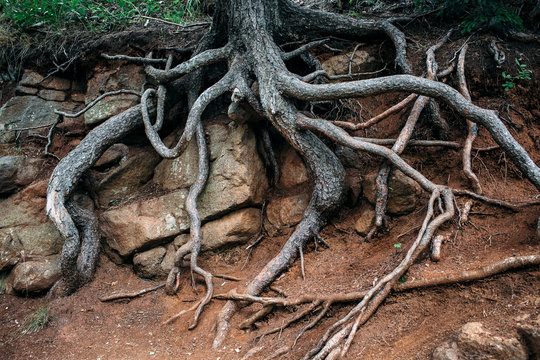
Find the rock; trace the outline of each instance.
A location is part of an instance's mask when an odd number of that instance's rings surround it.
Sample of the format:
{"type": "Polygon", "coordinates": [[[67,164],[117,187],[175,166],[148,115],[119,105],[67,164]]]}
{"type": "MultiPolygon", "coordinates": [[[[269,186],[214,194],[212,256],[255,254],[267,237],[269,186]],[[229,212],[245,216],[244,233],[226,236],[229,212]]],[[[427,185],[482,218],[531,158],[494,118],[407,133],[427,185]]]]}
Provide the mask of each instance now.
{"type": "MultiPolygon", "coordinates": [[[[87,105],[102,94],[106,92],[122,89],[140,91],[145,79],[143,68],[136,65],[130,64],[120,66],[116,69],[105,71],[98,71],[96,75],[87,82],[86,102],[87,105]]],[[[87,125],[96,124],[133,106],[137,104],[139,99],[136,95],[123,94],[110,96],[103,99],[85,113],[85,121],[87,125]]]]}
{"type": "Polygon", "coordinates": [[[160,265],[161,267],[162,272],[166,275],[168,274],[174,265],[174,262],[176,250],[175,244],[171,243],[167,245],[166,249],[166,253],[162,260],[160,265]]]}
{"type": "Polygon", "coordinates": [[[303,214],[309,203],[310,199],[310,194],[301,194],[283,198],[272,199],[268,204],[266,211],[265,228],[271,236],[276,235],[280,233],[282,229],[285,229],[293,226],[297,224],[301,221],[303,214]]]}
{"type": "Polygon", "coordinates": [[[129,149],[126,145],[121,143],[113,144],[113,145],[107,149],[94,165],[94,168],[101,170],[109,168],[116,165],[120,162],[127,159],[129,153],[129,149]]]}
{"type": "Polygon", "coordinates": [[[202,226],[201,231],[201,247],[203,251],[212,250],[238,244],[244,244],[254,237],[259,232],[260,226],[260,209],[254,208],[246,208],[227,215],[217,220],[209,222],[202,226]]]}
{"type": "Polygon", "coordinates": [[[280,169],[281,175],[279,181],[279,185],[286,187],[293,187],[304,183],[309,180],[307,170],[305,165],[303,161],[297,152],[291,147],[287,147],[282,153],[280,157],[280,169]]]}
{"type": "Polygon", "coordinates": [[[59,115],[55,114],[54,111],[56,109],[67,112],[72,112],[77,105],[74,103],[48,101],[35,96],[16,96],[7,101],[0,110],[0,141],[11,142],[15,140],[15,134],[13,130],[39,126],[47,126],[52,124],[57,120],[59,115]]]}
{"type": "Polygon", "coordinates": [[[433,360],[460,360],[460,353],[456,343],[450,340],[445,342],[435,349],[433,356],[433,360]]]}
{"type": "Polygon", "coordinates": [[[18,84],[24,86],[36,87],[39,85],[43,78],[44,77],[34,71],[28,70],[24,70],[24,72],[21,80],[18,84]]]}
{"type": "Polygon", "coordinates": [[[158,154],[151,149],[146,149],[130,157],[118,167],[110,171],[100,182],[96,191],[98,196],[98,200],[101,206],[108,206],[125,197],[132,194],[140,187],[151,179],[155,165],[159,162],[160,158],[158,154]]]}
{"type": "MultiPolygon", "coordinates": [[[[213,250],[239,244],[244,244],[254,237],[258,233],[260,226],[260,209],[254,208],[246,208],[227,215],[217,220],[209,222],[202,226],[201,231],[201,251],[213,250]]],[[[161,278],[166,277],[174,264],[174,259],[177,248],[188,242],[189,238],[189,234],[181,234],[175,238],[173,243],[168,244],[166,248],[161,246],[136,254],[133,258],[134,269],[137,274],[144,278],[161,278]]]]}
{"type": "Polygon", "coordinates": [[[263,163],[257,151],[255,135],[246,124],[238,125],[232,122],[227,125],[217,124],[209,126],[207,130],[210,138],[210,156],[211,162],[208,182],[197,202],[201,217],[206,219],[215,217],[233,210],[248,206],[259,205],[263,203],[268,187],[268,182],[263,163]]]}
{"type": "Polygon", "coordinates": [[[71,100],[73,101],[82,103],[86,101],[85,100],[86,95],[83,93],[72,93],[71,96],[71,100]]]}
{"type": "Polygon", "coordinates": [[[502,360],[525,360],[529,358],[522,344],[514,337],[506,337],[496,336],[485,329],[481,323],[475,322],[464,324],[460,330],[457,337],[457,345],[462,355],[461,359],[470,359],[474,358],[479,359],[502,360]]]}
{"type": "Polygon", "coordinates": [[[35,189],[28,187],[27,189],[0,202],[3,214],[0,217],[0,271],[7,269],[23,259],[30,257],[39,257],[53,255],[59,253],[62,246],[62,240],[60,235],[56,228],[48,219],[45,214],[45,198],[35,197],[35,189]]]}
{"type": "Polygon", "coordinates": [[[536,238],[539,239],[540,239],[540,217],[539,217],[537,222],[536,233],[536,238]]]}
{"type": "Polygon", "coordinates": [[[33,95],[37,94],[38,90],[38,89],[30,87],[19,85],[18,85],[15,90],[15,94],[18,95],[33,95]]]}
{"type": "Polygon", "coordinates": [[[189,188],[196,180],[198,172],[198,153],[196,140],[194,137],[184,152],[179,157],[172,159],[163,159],[156,167],[154,173],[153,182],[160,183],[164,189],[171,190],[183,188],[189,188]]]}
{"type": "Polygon", "coordinates": [[[351,71],[353,73],[360,73],[374,71],[376,65],[374,57],[370,56],[368,52],[360,50],[357,50],[354,54],[354,58],[350,60],[352,53],[334,56],[323,62],[321,67],[330,75],[341,75],[349,73],[349,63],[352,62],[351,71]]]}
{"type": "MultiPolygon", "coordinates": [[[[390,175],[388,183],[389,193],[388,197],[387,210],[388,213],[396,215],[403,215],[412,212],[415,208],[419,197],[422,191],[419,185],[413,180],[405,175],[400,171],[396,169],[393,169],[390,175]]],[[[371,204],[375,204],[376,196],[376,190],[375,181],[378,173],[374,173],[366,176],[363,183],[364,195],[371,204]]]]}
{"type": "Polygon", "coordinates": [[[123,257],[127,256],[138,250],[165,243],[169,239],[189,229],[189,222],[188,215],[184,208],[188,190],[179,190],[169,194],[147,200],[134,202],[128,205],[106,211],[100,216],[100,230],[110,247],[115,250],[123,257]]]}
{"type": "Polygon", "coordinates": [[[70,89],[71,87],[71,81],[67,79],[52,76],[44,80],[40,83],[40,86],[47,89],[51,89],[61,91],[65,91],[70,89]]]}
{"type": "Polygon", "coordinates": [[[177,250],[179,248],[188,242],[190,238],[190,235],[188,234],[180,234],[173,240],[173,244],[177,250]]]}
{"type": "Polygon", "coordinates": [[[29,261],[18,264],[13,270],[11,276],[12,277],[11,284],[15,291],[22,294],[44,292],[53,286],[55,282],[59,280],[61,276],[60,263],[60,257],[54,257],[38,261],[29,261]]]}
{"type": "Polygon", "coordinates": [[[357,220],[355,223],[355,229],[359,234],[363,235],[367,235],[372,226],[373,216],[374,218],[375,213],[374,209],[369,205],[365,204],[363,207],[357,220]]]}
{"type": "Polygon", "coordinates": [[[133,265],[135,273],[141,277],[149,279],[165,275],[164,271],[161,267],[161,263],[167,251],[164,247],[160,246],[144,252],[136,254],[133,258],[133,265]]]}
{"type": "Polygon", "coordinates": [[[531,319],[523,320],[519,321],[516,327],[518,332],[522,337],[525,341],[531,355],[533,355],[533,358],[540,359],[540,315],[535,319],[531,319]]]}
{"type": "Polygon", "coordinates": [[[346,188],[346,203],[353,207],[357,204],[359,199],[362,192],[362,183],[363,179],[361,171],[353,168],[346,168],[345,184],[346,188]]]}
{"type": "Polygon", "coordinates": [[[46,90],[41,90],[38,92],[38,96],[43,99],[46,100],[55,101],[62,102],[60,101],[65,101],[67,97],[66,93],[62,91],[52,90],[44,89],[46,90]]]}
{"type": "MultiPolygon", "coordinates": [[[[236,124],[232,121],[229,125],[215,124],[208,126],[207,130],[209,137],[210,169],[208,181],[198,200],[198,206],[202,217],[208,217],[222,214],[241,207],[262,204],[268,185],[263,164],[257,152],[255,136],[246,124],[236,124]]],[[[191,142],[185,152],[179,158],[163,160],[156,168],[153,181],[160,184],[166,189],[172,189],[189,188],[196,178],[198,170],[198,154],[195,142],[191,142]]]]}
{"type": "MultiPolygon", "coordinates": [[[[211,159],[209,180],[198,200],[198,209],[203,222],[241,208],[262,204],[268,184],[262,162],[257,152],[254,134],[248,129],[247,125],[225,125],[218,124],[208,126],[210,158],[211,159]]],[[[167,166],[160,164],[158,174],[154,179],[155,182],[165,182],[165,189],[180,187],[175,191],[159,197],[134,203],[104,212],[100,222],[101,229],[110,247],[119,252],[121,256],[127,256],[137,250],[165,243],[172,237],[187,231],[189,227],[188,217],[184,207],[190,181],[194,175],[179,169],[185,169],[183,163],[176,163],[180,168],[173,168],[174,161],[168,161],[167,166]],[[185,175],[184,180],[180,181],[176,176],[175,169],[185,175]]],[[[187,161],[191,161],[188,156],[187,161]]]]}
{"type": "Polygon", "coordinates": [[[44,160],[32,158],[28,158],[24,156],[5,156],[0,158],[0,197],[12,193],[34,181],[40,171],[44,160]]]}

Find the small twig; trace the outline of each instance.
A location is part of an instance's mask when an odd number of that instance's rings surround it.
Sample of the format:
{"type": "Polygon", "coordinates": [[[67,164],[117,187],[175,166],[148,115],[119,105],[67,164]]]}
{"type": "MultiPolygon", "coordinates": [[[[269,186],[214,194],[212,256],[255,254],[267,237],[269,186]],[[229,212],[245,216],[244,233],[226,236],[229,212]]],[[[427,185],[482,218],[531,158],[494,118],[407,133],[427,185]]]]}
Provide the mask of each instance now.
{"type": "Polygon", "coordinates": [[[235,281],[237,282],[242,281],[241,279],[234,277],[226,275],[218,274],[213,274],[214,277],[220,278],[231,281],[235,281]]]}
{"type": "Polygon", "coordinates": [[[137,291],[109,295],[104,297],[100,297],[99,300],[103,302],[107,302],[116,300],[125,299],[129,299],[138,297],[150,292],[155,291],[165,286],[165,284],[161,284],[150,288],[149,288],[137,291]]]}
{"type": "Polygon", "coordinates": [[[256,312],[251,316],[242,322],[239,326],[240,329],[250,329],[254,324],[256,322],[263,318],[267,315],[273,310],[274,306],[272,305],[264,305],[261,309],[256,312]]]}
{"type": "Polygon", "coordinates": [[[54,110],[55,113],[62,116],[70,118],[74,118],[82,115],[83,114],[95,105],[104,98],[110,96],[121,94],[132,94],[140,97],[141,95],[140,93],[134,90],[130,90],[122,89],[123,90],[119,90],[108,92],[107,92],[101,95],[88,104],[85,108],[78,112],[74,114],[71,114],[63,112],[58,110],[54,110]]]}
{"type": "Polygon", "coordinates": [[[145,57],[135,57],[124,55],[110,55],[103,53],[102,52],[101,56],[109,60],[125,60],[136,63],[141,64],[165,64],[168,60],[163,58],[156,59],[145,57]]]}
{"type": "Polygon", "coordinates": [[[532,206],[536,206],[540,205],[540,199],[528,201],[516,202],[511,202],[503,200],[490,198],[473,192],[468,190],[456,189],[451,189],[455,196],[468,196],[492,205],[495,205],[507,208],[515,212],[520,211],[523,207],[532,206]]]}
{"type": "Polygon", "coordinates": [[[162,19],[147,16],[141,15],[139,15],[139,17],[160,22],[167,24],[185,28],[195,27],[202,26],[207,26],[211,25],[211,22],[203,22],[188,24],[182,25],[184,24],[180,24],[162,19]]]}
{"type": "Polygon", "coordinates": [[[388,109],[382,113],[362,123],[353,123],[341,121],[333,121],[333,125],[334,124],[345,129],[351,130],[355,130],[364,129],[373,125],[389,116],[394,113],[402,109],[419,96],[416,94],[411,94],[403,100],[397,104],[388,109]]]}
{"type": "Polygon", "coordinates": [[[57,125],[61,122],[61,117],[58,117],[56,121],[52,124],[48,132],[47,139],[47,145],[46,143],[44,154],[47,155],[54,157],[58,160],[60,159],[55,155],[49,152],[49,149],[52,143],[52,135],[53,131],[57,125]]]}
{"type": "Polygon", "coordinates": [[[166,325],[171,323],[180,317],[184,314],[188,312],[193,311],[198,308],[198,307],[202,300],[198,300],[191,308],[184,310],[183,310],[174,315],[165,321],[164,320],[163,325],[166,325]]]}

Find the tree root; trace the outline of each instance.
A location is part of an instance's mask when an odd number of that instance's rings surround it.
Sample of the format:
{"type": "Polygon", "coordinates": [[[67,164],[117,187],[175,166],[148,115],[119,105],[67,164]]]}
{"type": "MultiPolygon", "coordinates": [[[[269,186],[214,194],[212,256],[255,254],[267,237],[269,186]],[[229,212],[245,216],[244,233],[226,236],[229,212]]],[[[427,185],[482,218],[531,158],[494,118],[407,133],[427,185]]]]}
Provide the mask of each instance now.
{"type": "Polygon", "coordinates": [[[200,234],[201,220],[196,205],[197,198],[204,188],[208,177],[209,167],[209,163],[206,143],[202,123],[198,122],[196,134],[199,156],[199,166],[198,175],[196,180],[190,189],[186,202],[186,209],[189,215],[191,224],[190,229],[190,240],[179,248],[175,254],[174,265],[169,274],[166,285],[166,292],[170,295],[174,294],[178,289],[179,284],[180,270],[183,260],[186,255],[191,254],[190,263],[190,267],[193,279],[193,272],[203,276],[207,289],[206,296],[197,304],[193,322],[189,327],[190,330],[197,326],[198,320],[203,308],[211,299],[213,291],[212,275],[198,266],[197,259],[201,246],[201,239],[200,234]]]}
{"type": "MultiPolygon", "coordinates": [[[[471,151],[473,143],[476,138],[478,132],[477,125],[469,120],[467,120],[468,132],[467,138],[466,138],[463,150],[463,171],[471,183],[474,189],[478,194],[482,194],[482,188],[477,177],[472,170],[471,165],[471,151]]],[[[468,46],[465,44],[461,49],[458,60],[458,76],[460,91],[467,100],[471,102],[471,98],[467,86],[464,71],[465,57],[468,46]]]]}
{"type": "MultiPolygon", "coordinates": [[[[524,256],[515,256],[509,257],[491,264],[486,265],[477,270],[468,270],[457,273],[452,273],[426,279],[410,279],[403,283],[394,284],[393,291],[400,292],[461,283],[471,282],[485,279],[504,272],[532,266],[540,265],[540,255],[528,255],[524,256]]],[[[296,298],[270,297],[259,297],[242,294],[238,294],[235,290],[232,290],[225,294],[216,294],[213,299],[224,300],[231,300],[253,302],[259,303],[265,305],[269,305],[287,307],[295,306],[318,301],[322,303],[343,303],[361,300],[368,293],[365,291],[324,295],[302,295],[296,298]]]]}
{"type": "MultiPolygon", "coordinates": [[[[376,188],[377,190],[375,204],[375,213],[373,222],[373,226],[368,233],[366,237],[366,241],[370,241],[377,232],[383,225],[385,216],[388,196],[388,180],[391,170],[391,166],[385,162],[380,167],[376,180],[376,188]]],[[[392,147],[392,151],[399,155],[404,151],[407,144],[412,136],[415,127],[420,115],[430,99],[424,96],[420,96],[416,100],[408,118],[397,139],[392,147]]],[[[435,58],[435,52],[447,41],[453,31],[451,29],[438,43],[428,49],[426,59],[427,72],[429,81],[436,77],[437,69],[437,64],[435,58]]]]}
{"type": "Polygon", "coordinates": [[[159,284],[159,285],[149,288],[137,291],[120,293],[117,293],[101,297],[98,298],[102,302],[108,302],[118,300],[122,300],[135,298],[143,295],[160,289],[164,287],[166,285],[164,284],[159,284]]]}

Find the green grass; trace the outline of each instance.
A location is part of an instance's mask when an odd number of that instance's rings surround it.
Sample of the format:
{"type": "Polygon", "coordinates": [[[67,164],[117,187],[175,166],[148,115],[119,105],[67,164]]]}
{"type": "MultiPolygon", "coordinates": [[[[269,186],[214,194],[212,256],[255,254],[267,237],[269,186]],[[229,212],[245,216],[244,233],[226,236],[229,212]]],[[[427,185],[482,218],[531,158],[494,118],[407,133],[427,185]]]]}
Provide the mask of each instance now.
{"type": "Polygon", "coordinates": [[[61,32],[74,27],[82,27],[89,31],[100,32],[121,29],[135,23],[146,21],[145,17],[151,17],[178,23],[184,23],[200,15],[200,0],[92,0],[0,0],[1,8],[1,19],[19,30],[25,31],[43,28],[61,32]]]}
{"type": "Polygon", "coordinates": [[[36,333],[47,326],[51,320],[51,316],[48,307],[45,305],[41,305],[31,314],[24,319],[23,326],[22,334],[29,334],[36,333]]]}
{"type": "Polygon", "coordinates": [[[503,71],[502,76],[505,81],[502,85],[505,91],[508,91],[516,86],[515,82],[525,80],[531,80],[531,78],[533,71],[527,68],[526,64],[521,64],[518,59],[515,59],[515,62],[518,68],[518,72],[517,75],[510,75],[503,71]]]}
{"type": "MultiPolygon", "coordinates": [[[[437,14],[442,20],[453,19],[461,19],[462,33],[468,33],[488,26],[499,29],[504,32],[515,30],[523,30],[523,21],[516,13],[509,2],[505,0],[415,0],[415,5],[418,10],[437,10],[437,14]]],[[[521,3],[529,2],[532,0],[522,0],[521,3]]]]}

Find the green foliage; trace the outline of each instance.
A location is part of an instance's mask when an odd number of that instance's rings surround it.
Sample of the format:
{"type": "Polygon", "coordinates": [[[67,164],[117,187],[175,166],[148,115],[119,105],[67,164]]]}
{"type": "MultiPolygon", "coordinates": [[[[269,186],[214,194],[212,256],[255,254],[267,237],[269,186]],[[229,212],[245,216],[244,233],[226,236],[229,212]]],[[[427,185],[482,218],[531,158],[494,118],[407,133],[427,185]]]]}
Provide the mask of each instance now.
{"type": "Polygon", "coordinates": [[[533,72],[532,70],[528,69],[526,65],[519,62],[518,59],[515,59],[515,62],[518,67],[518,73],[514,76],[510,75],[503,71],[502,76],[505,81],[502,85],[505,91],[507,91],[515,87],[515,80],[531,80],[531,76],[533,72]]]}
{"type": "Polygon", "coordinates": [[[47,326],[51,320],[51,316],[48,308],[45,304],[36,309],[33,313],[29,315],[24,319],[23,326],[22,334],[28,334],[35,333],[47,326]]]}
{"type": "Polygon", "coordinates": [[[395,243],[394,246],[396,248],[401,248],[402,246],[402,244],[400,243],[395,243]]]}
{"type": "Polygon", "coordinates": [[[2,7],[1,17],[19,29],[24,30],[43,25],[56,30],[62,30],[74,25],[82,26],[91,31],[104,31],[122,28],[145,19],[143,17],[153,17],[173,22],[180,23],[199,15],[199,0],[91,0],[87,1],[79,0],[0,0],[2,7]]]}
{"type": "Polygon", "coordinates": [[[462,33],[469,33],[479,28],[487,26],[493,27],[505,32],[512,30],[523,30],[523,20],[508,7],[508,2],[504,0],[415,0],[415,7],[425,10],[434,10],[438,9],[437,15],[444,19],[461,19],[462,29],[462,33]]]}

